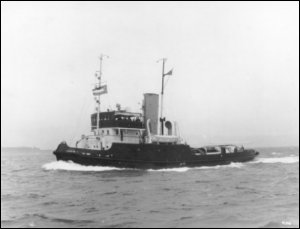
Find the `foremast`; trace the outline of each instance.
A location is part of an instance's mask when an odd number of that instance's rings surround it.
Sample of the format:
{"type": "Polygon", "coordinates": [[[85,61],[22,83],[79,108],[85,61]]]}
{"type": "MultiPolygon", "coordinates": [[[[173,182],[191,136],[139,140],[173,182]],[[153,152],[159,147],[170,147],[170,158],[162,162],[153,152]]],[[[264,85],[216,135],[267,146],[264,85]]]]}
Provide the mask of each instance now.
{"type": "Polygon", "coordinates": [[[101,84],[102,74],[102,64],[103,60],[106,56],[107,59],[109,56],[102,54],[101,54],[99,58],[100,60],[100,67],[99,71],[97,71],[95,75],[98,81],[95,85],[94,89],[93,90],[93,94],[95,97],[96,102],[97,120],[97,125],[95,135],[100,135],[100,97],[102,94],[106,94],[107,92],[107,85],[103,85],[101,84]]]}

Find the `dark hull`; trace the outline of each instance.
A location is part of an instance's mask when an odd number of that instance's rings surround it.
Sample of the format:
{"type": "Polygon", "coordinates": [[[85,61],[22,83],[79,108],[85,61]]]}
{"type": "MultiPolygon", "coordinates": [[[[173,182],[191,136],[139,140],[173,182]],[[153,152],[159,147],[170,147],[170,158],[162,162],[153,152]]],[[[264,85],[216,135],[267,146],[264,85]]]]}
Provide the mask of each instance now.
{"type": "Polygon", "coordinates": [[[147,144],[132,144],[114,143],[109,150],[97,150],[77,148],[72,148],[63,143],[62,142],[54,152],[58,160],[67,161],[72,161],[79,164],[93,166],[108,166],[124,168],[155,169],[165,168],[186,167],[210,166],[230,164],[232,162],[244,162],[252,160],[258,153],[253,150],[244,150],[243,152],[239,152],[226,154],[215,154],[211,155],[207,154],[204,155],[187,145],[169,145],[147,144]]]}

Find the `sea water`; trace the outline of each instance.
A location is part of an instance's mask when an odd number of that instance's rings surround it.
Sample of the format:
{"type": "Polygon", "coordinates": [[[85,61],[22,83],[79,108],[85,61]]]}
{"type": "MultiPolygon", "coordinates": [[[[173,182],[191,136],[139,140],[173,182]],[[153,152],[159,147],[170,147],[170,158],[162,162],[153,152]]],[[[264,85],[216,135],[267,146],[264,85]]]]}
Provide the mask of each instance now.
{"type": "Polygon", "coordinates": [[[284,147],[280,148],[259,148],[260,154],[254,161],[243,163],[235,163],[220,166],[191,168],[185,167],[181,168],[154,170],[123,169],[111,167],[91,166],[84,166],[68,162],[56,161],[51,151],[34,149],[1,149],[1,227],[299,227],[299,147],[284,147]]]}

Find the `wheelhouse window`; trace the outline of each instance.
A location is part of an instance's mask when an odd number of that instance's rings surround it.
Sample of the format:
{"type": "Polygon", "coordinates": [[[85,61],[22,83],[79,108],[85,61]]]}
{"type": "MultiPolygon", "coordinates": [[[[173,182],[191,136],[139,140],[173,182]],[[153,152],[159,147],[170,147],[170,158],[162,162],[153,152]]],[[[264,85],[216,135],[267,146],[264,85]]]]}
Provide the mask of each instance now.
{"type": "MultiPolygon", "coordinates": [[[[106,112],[101,112],[99,116],[100,116],[100,118],[99,127],[106,128],[116,127],[131,128],[142,128],[145,126],[144,125],[141,114],[140,113],[136,113],[123,111],[110,111],[106,112]]],[[[93,129],[97,128],[97,113],[93,113],[91,117],[92,126],[92,130],[93,129]]]]}

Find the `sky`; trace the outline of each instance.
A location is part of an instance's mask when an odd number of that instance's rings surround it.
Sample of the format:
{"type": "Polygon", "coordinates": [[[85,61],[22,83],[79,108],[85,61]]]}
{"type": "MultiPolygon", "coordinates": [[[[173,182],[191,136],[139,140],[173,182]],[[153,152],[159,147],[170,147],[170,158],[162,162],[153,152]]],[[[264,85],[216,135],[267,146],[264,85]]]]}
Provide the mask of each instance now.
{"type": "Polygon", "coordinates": [[[167,119],[178,121],[181,135],[186,142],[193,146],[228,143],[241,144],[248,146],[280,146],[299,145],[299,2],[1,2],[1,146],[31,146],[54,150],[63,139],[71,145],[83,134],[88,134],[90,130],[90,114],[94,112],[95,105],[91,90],[95,81],[95,73],[99,68],[99,57],[102,52],[110,57],[103,60],[103,80],[108,84],[108,94],[101,97],[103,110],[114,109],[117,103],[133,111],[140,111],[143,93],[160,93],[161,85],[161,62],[157,63],[160,58],[167,57],[166,70],[174,69],[172,76],[168,76],[164,101],[164,113],[167,119]]]}

